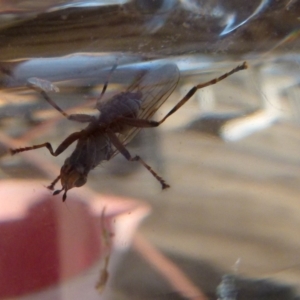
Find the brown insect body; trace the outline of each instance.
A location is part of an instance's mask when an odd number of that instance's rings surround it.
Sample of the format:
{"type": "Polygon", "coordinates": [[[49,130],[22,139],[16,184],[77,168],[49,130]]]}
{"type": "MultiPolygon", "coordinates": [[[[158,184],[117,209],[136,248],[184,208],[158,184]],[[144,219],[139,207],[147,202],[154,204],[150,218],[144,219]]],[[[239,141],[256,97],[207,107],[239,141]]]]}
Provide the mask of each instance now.
{"type": "MultiPolygon", "coordinates": [[[[165,117],[159,121],[155,121],[149,120],[152,116],[171,94],[177,85],[179,78],[179,70],[175,64],[171,64],[161,65],[153,69],[141,71],[131,86],[124,92],[116,95],[107,101],[103,101],[102,97],[107,87],[107,83],[105,83],[101,95],[97,100],[96,107],[100,113],[98,117],[82,114],[67,115],[48,95],[42,88],[45,84],[36,78],[31,82],[31,87],[39,91],[46,101],[67,118],[71,120],[83,123],[89,123],[86,128],[78,132],[73,133],[62,142],[54,152],[49,142],[33,146],[15,149],[11,149],[11,154],[15,154],[21,152],[46,147],[53,156],[57,156],[66,150],[73,142],[77,141],[76,147],[72,154],[65,161],[61,169],[60,175],[50,184],[48,188],[53,190],[56,183],[61,179],[62,189],[54,191],[54,196],[64,190],[63,201],[66,201],[67,191],[74,187],[80,187],[86,183],[89,172],[104,160],[110,160],[115,154],[119,152],[129,161],[138,161],[160,182],[163,189],[170,186],[137,155],[132,157],[125,146],[141,128],[157,127],[189,100],[197,90],[216,83],[224,79],[234,73],[247,68],[246,62],[227,73],[219,77],[205,83],[197,85],[191,89],[165,117]]],[[[111,69],[112,74],[115,68],[111,69]]]]}
{"type": "MultiPolygon", "coordinates": [[[[118,128],[118,118],[121,117],[136,118],[141,107],[142,96],[142,92],[123,92],[116,95],[108,101],[103,103],[100,102],[97,106],[97,108],[100,112],[99,118],[98,118],[97,122],[101,127],[102,123],[104,126],[108,124],[114,124],[118,128]]],[[[119,132],[123,129],[121,128],[119,132]]]]}
{"type": "MultiPolygon", "coordinates": [[[[66,191],[74,187],[79,187],[85,184],[87,180],[88,173],[103,161],[105,160],[109,160],[114,153],[112,144],[106,132],[108,128],[115,133],[124,133],[128,127],[117,120],[121,117],[136,118],[140,109],[141,103],[141,93],[124,92],[115,96],[108,102],[102,103],[97,107],[100,112],[99,117],[91,117],[89,125],[83,130],[79,134],[76,147],[71,155],[65,161],[61,169],[60,177],[63,188],[66,191]]],[[[61,191],[56,191],[55,194],[56,194],[61,191]]]]}
{"type": "MultiPolygon", "coordinates": [[[[66,191],[74,187],[79,187],[85,184],[87,180],[88,173],[97,166],[100,162],[105,160],[109,160],[113,152],[111,144],[107,136],[101,132],[96,131],[92,133],[86,134],[85,129],[81,132],[83,136],[78,139],[76,147],[72,154],[65,160],[64,164],[61,169],[60,176],[61,181],[63,189],[66,191]]],[[[50,185],[49,189],[53,189],[54,185],[50,185]]],[[[56,195],[59,192],[55,192],[56,195]]]]}

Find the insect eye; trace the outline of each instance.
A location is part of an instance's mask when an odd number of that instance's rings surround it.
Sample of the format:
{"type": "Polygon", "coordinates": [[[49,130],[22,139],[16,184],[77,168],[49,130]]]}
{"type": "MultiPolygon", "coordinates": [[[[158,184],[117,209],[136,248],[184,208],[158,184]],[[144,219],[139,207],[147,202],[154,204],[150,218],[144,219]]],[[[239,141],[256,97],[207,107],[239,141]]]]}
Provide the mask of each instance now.
{"type": "Polygon", "coordinates": [[[84,185],[86,183],[87,179],[85,176],[83,177],[81,177],[76,180],[75,185],[76,187],[80,187],[84,185]]]}

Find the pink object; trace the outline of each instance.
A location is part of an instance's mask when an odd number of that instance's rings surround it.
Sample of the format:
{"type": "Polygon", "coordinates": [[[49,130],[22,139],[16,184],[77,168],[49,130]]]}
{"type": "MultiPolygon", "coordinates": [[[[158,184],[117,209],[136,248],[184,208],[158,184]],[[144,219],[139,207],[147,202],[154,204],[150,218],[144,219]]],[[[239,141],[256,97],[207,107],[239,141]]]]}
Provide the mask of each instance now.
{"type": "MultiPolygon", "coordinates": [[[[89,193],[80,194],[88,196],[89,202],[82,200],[83,197],[76,196],[76,190],[70,194],[65,205],[59,196],[53,197],[49,191],[41,186],[40,181],[0,181],[1,208],[0,213],[0,299],[19,296],[35,292],[60,283],[83,272],[101,259],[101,252],[103,248],[103,232],[101,214],[105,206],[105,216],[104,221],[110,232],[114,233],[114,248],[121,245],[129,246],[132,235],[141,219],[149,212],[149,207],[136,201],[124,200],[115,197],[95,196],[89,193]],[[121,239],[122,243],[118,243],[121,239]]],[[[95,273],[95,284],[98,279],[95,273]]]]}

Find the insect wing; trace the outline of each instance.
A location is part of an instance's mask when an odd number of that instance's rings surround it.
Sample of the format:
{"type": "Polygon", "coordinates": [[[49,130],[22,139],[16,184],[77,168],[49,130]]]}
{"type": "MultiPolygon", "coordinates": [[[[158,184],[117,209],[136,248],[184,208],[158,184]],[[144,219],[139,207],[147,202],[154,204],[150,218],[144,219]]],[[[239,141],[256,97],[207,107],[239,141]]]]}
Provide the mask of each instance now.
{"type": "MultiPolygon", "coordinates": [[[[141,107],[138,114],[137,119],[150,119],[154,114],[160,107],[168,98],[172,93],[177,85],[179,80],[179,70],[176,64],[167,64],[148,71],[142,74],[132,85],[127,91],[132,92],[141,92],[141,107]]],[[[124,134],[119,134],[118,137],[122,143],[126,145],[142,128],[133,127],[124,134]]]]}

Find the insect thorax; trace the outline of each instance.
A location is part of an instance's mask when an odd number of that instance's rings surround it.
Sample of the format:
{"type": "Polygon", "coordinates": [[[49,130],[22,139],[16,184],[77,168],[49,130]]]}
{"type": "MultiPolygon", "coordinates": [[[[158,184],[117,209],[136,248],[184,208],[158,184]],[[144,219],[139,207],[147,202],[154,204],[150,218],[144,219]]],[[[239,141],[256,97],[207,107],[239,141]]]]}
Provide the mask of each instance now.
{"type": "Polygon", "coordinates": [[[101,113],[100,112],[99,122],[103,124],[110,124],[116,121],[120,117],[136,118],[140,109],[141,105],[142,96],[140,92],[124,92],[114,96],[108,101],[98,107],[101,113]]]}

